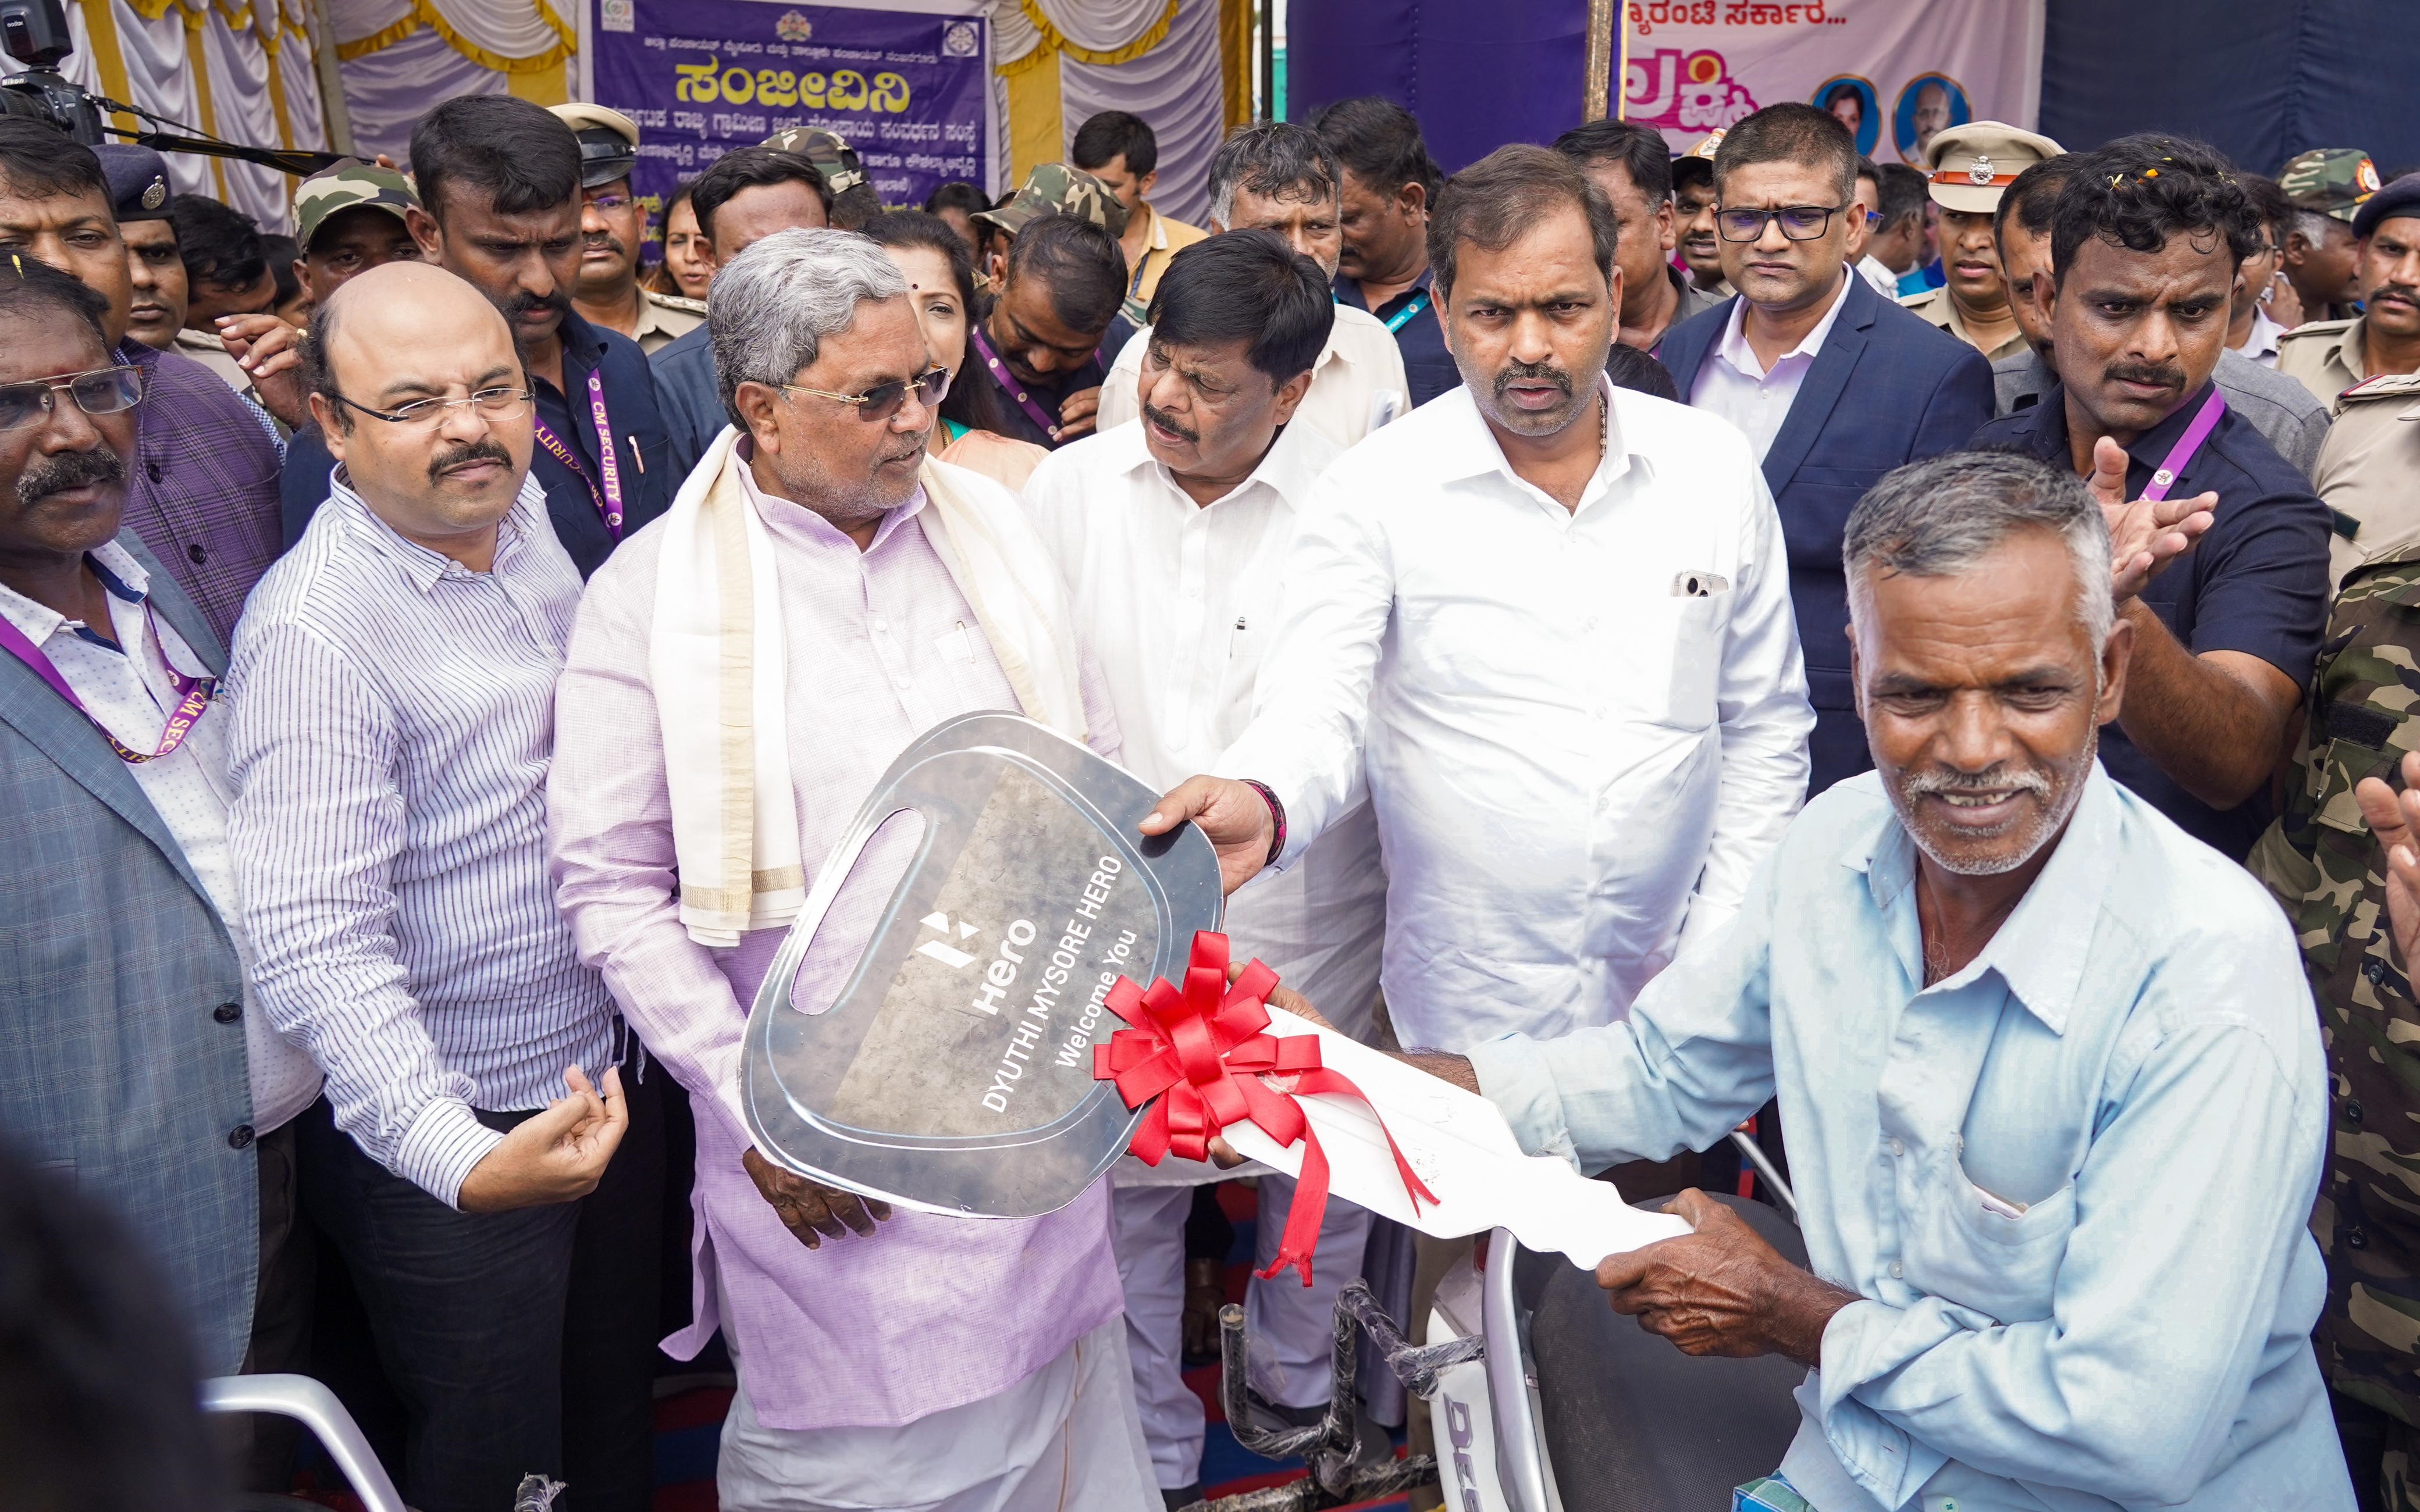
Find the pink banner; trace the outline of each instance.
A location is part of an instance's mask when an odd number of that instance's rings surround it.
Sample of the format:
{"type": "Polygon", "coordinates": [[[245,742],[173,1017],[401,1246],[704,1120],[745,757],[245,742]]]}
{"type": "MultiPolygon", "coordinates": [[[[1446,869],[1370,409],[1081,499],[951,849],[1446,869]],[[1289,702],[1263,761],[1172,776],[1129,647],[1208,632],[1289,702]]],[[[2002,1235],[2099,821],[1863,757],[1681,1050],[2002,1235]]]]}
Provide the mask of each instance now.
{"type": "Polygon", "coordinates": [[[2038,107],[2044,0],[1809,0],[1806,3],[1769,3],[1765,0],[1626,0],[1622,116],[1660,128],[1678,151],[1763,106],[1785,100],[1803,100],[1833,111],[1855,134],[1860,151],[1877,161],[1922,164],[1923,147],[1942,129],[1979,118],[2033,128],[2038,107]]]}

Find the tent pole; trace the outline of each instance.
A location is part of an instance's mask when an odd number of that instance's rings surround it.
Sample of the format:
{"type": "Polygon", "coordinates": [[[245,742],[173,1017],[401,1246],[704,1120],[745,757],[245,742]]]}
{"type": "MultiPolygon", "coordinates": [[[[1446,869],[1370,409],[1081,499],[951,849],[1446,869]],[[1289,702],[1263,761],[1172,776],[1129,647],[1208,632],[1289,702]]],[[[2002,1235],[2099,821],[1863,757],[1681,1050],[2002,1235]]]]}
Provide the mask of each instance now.
{"type": "Polygon", "coordinates": [[[356,156],[348,105],[344,92],[336,39],[328,0],[311,0],[315,23],[313,41],[323,118],[332,150],[356,156]]]}
{"type": "Polygon", "coordinates": [[[1262,120],[1278,119],[1275,94],[1274,59],[1274,0],[1258,0],[1258,63],[1260,108],[1257,114],[1262,120]]]}

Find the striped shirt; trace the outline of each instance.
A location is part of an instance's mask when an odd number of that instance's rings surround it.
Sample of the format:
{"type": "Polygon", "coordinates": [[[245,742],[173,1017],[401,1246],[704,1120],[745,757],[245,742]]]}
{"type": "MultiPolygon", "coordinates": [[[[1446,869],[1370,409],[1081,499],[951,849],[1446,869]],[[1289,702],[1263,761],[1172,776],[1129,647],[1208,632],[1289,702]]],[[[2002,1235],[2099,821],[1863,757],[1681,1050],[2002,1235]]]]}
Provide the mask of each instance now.
{"type": "Polygon", "coordinates": [[[582,584],[549,522],[543,490],[527,478],[501,530],[492,570],[477,574],[394,532],[350,490],[340,469],[302,540],[263,578],[243,616],[230,670],[234,844],[256,963],[256,991],[279,1030],[302,1042],[324,1070],[336,1120],[374,1160],[452,1205],[468,1172],[500,1140],[471,1111],[536,1109],[562,1093],[566,1065],[597,1070],[608,1057],[613,1010],[601,980],[580,964],[553,901],[546,851],[545,788],[552,753],[553,691],[582,584]]]}

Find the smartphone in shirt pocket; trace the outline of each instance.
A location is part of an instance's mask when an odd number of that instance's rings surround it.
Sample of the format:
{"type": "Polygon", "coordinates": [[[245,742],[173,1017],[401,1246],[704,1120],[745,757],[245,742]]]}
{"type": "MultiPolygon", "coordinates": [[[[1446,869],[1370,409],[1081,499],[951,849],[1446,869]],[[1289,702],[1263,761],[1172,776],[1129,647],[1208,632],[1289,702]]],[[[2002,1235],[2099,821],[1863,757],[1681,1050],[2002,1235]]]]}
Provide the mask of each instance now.
{"type": "Polygon", "coordinates": [[[1675,574],[1660,618],[1670,639],[1667,722],[1687,729],[1703,729],[1715,721],[1722,633],[1730,609],[1730,585],[1724,576],[1706,570],[1691,569],[1675,574]]]}

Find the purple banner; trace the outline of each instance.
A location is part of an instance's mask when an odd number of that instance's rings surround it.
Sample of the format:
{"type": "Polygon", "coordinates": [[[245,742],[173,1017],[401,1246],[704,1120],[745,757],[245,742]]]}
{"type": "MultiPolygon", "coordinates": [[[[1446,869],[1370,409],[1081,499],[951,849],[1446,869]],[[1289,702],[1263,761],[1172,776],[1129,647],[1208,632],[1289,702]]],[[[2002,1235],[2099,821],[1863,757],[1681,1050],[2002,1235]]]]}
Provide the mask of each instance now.
{"type": "Polygon", "coordinates": [[[855,148],[886,206],[919,205],[939,184],[954,179],[988,183],[988,40],[982,17],[755,0],[589,0],[595,8],[592,35],[593,100],[630,115],[643,132],[633,189],[649,208],[652,227],[675,189],[725,153],[795,125],[831,130],[855,148]]]}

